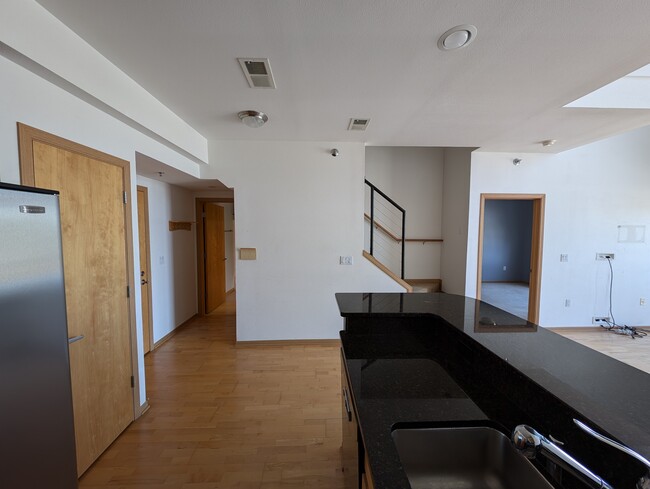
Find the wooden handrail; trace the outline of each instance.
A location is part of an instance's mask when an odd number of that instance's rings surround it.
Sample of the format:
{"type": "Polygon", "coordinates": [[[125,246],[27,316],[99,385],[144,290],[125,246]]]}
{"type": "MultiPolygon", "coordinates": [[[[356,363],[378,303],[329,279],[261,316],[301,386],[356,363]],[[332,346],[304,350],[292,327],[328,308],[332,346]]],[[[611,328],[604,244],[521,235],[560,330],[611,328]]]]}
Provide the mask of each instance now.
{"type": "MultiPolygon", "coordinates": [[[[390,231],[379,223],[375,221],[374,226],[382,231],[395,241],[399,243],[403,240],[397,236],[390,231]]],[[[427,242],[443,242],[443,239],[433,238],[407,238],[403,241],[408,242],[422,242],[423,244],[427,242]]],[[[370,221],[370,216],[366,213],[364,213],[365,220],[370,221]]]]}
{"type": "Polygon", "coordinates": [[[383,264],[371,255],[367,251],[363,250],[362,252],[363,256],[376,266],[400,285],[409,293],[413,293],[413,287],[383,264]]]}

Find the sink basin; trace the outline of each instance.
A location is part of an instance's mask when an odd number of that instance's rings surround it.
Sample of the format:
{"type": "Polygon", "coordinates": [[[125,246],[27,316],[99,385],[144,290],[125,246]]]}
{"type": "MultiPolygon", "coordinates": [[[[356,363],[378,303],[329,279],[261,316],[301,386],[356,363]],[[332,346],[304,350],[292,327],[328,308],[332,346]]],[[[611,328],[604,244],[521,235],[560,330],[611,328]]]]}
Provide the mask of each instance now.
{"type": "Polygon", "coordinates": [[[553,489],[536,468],[522,455],[515,450],[508,437],[495,429],[487,427],[447,427],[445,428],[416,428],[396,429],[392,432],[392,436],[412,489],[553,489]]]}

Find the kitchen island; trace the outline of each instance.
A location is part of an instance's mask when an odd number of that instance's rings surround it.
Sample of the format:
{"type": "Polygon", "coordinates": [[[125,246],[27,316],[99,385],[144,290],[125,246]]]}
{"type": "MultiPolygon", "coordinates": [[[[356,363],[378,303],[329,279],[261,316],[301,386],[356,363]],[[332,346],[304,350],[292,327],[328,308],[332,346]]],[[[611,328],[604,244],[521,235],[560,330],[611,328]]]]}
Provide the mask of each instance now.
{"type": "MultiPolygon", "coordinates": [[[[410,487],[393,439],[393,429],[409,427],[468,426],[491,426],[509,435],[517,425],[525,424],[563,443],[563,449],[616,488],[631,489],[647,471],[642,463],[588,435],[574,424],[575,417],[599,432],[624,444],[646,457],[650,456],[650,375],[480,301],[449,294],[382,294],[342,293],[335,296],[346,325],[341,333],[344,382],[350,384],[343,396],[358,420],[360,472],[373,482],[375,489],[406,489],[410,487]]],[[[558,488],[587,487],[569,472],[546,462],[542,455],[533,461],[539,471],[558,488]]]]}

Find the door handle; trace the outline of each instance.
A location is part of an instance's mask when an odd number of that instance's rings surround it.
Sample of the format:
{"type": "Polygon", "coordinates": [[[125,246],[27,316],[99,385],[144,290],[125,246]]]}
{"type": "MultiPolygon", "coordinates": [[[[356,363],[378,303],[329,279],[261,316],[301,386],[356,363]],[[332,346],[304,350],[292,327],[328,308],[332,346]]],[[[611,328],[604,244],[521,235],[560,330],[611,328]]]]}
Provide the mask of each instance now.
{"type": "Polygon", "coordinates": [[[76,336],[68,338],[68,343],[71,344],[81,340],[84,339],[84,335],[80,335],[76,336]]]}
{"type": "Polygon", "coordinates": [[[141,281],[141,285],[145,285],[149,283],[147,280],[143,279],[141,281]]]}
{"type": "Polygon", "coordinates": [[[343,389],[344,404],[347,415],[348,421],[351,422],[352,420],[352,414],[348,397],[347,389],[345,386],[343,389]]]}

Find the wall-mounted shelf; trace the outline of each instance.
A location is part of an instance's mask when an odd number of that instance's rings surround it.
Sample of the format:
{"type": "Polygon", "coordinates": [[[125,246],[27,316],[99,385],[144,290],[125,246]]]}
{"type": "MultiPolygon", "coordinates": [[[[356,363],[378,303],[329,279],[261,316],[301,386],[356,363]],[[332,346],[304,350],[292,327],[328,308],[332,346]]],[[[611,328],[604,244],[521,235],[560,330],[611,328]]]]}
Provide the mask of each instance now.
{"type": "Polygon", "coordinates": [[[169,231],[173,231],[182,230],[191,231],[192,222],[184,221],[169,221],[169,231]]]}

